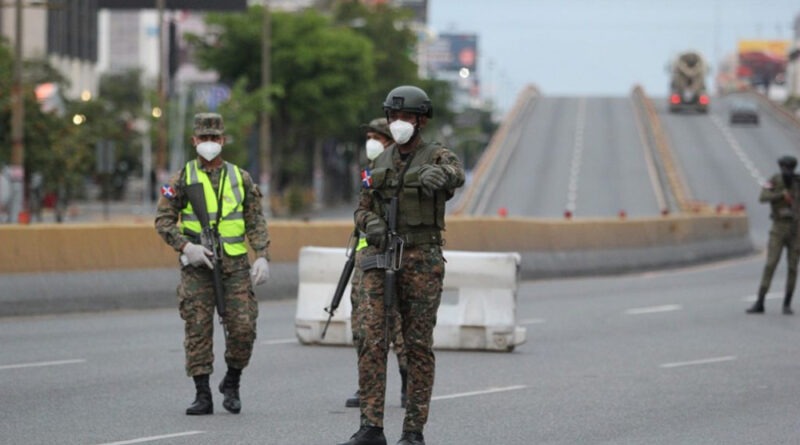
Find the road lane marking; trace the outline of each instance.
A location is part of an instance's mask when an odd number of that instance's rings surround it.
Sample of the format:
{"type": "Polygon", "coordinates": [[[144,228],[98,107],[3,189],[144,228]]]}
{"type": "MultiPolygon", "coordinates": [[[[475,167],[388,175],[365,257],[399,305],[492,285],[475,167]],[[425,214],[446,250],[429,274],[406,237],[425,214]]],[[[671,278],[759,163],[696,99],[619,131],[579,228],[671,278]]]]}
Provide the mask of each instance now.
{"type": "Polygon", "coordinates": [[[574,213],[576,209],[576,204],[580,171],[582,162],[582,158],[584,147],[584,134],[586,118],[586,98],[581,98],[579,103],[573,148],[571,161],[568,190],[567,197],[566,210],[574,213]]]}
{"type": "Polygon", "coordinates": [[[682,306],[678,304],[672,304],[668,305],[665,305],[648,307],[628,309],[624,312],[629,315],[649,314],[652,313],[667,312],[681,310],[682,306]]]}
{"type": "Polygon", "coordinates": [[[440,396],[436,396],[431,398],[432,401],[437,400],[442,400],[481,395],[503,392],[519,390],[527,388],[527,385],[516,385],[514,386],[504,387],[468,392],[446,395],[440,396]]]}
{"type": "Polygon", "coordinates": [[[729,127],[725,126],[721,119],[717,116],[713,115],[710,118],[715,125],[721,132],[731,148],[748,171],[753,179],[761,186],[766,182],[766,180],[754,163],[747,155],[733,134],[729,127]]]}
{"type": "Polygon", "coordinates": [[[295,338],[287,338],[285,339],[280,339],[264,340],[260,342],[260,344],[265,345],[275,345],[282,344],[297,343],[298,340],[295,338]]]}
{"type": "MultiPolygon", "coordinates": [[[[776,299],[780,299],[784,298],[784,296],[782,292],[771,292],[767,294],[766,295],[765,299],[769,300],[776,299]]],[[[750,295],[743,297],[742,301],[751,302],[755,302],[757,299],[757,295],[750,295]]]]}
{"type": "Polygon", "coordinates": [[[53,366],[69,364],[82,363],[87,361],[84,359],[72,359],[68,360],[50,361],[43,362],[23,363],[19,364],[5,365],[0,365],[0,370],[10,369],[25,368],[36,367],[53,366]]]}
{"type": "Polygon", "coordinates": [[[193,435],[202,434],[206,431],[187,431],[185,432],[177,433],[154,436],[145,437],[134,439],[122,441],[104,443],[99,445],[125,445],[148,442],[179,437],[189,436],[193,435]]]}
{"type": "Polygon", "coordinates": [[[664,368],[673,368],[687,366],[699,365],[715,363],[735,360],[738,358],[735,356],[722,356],[724,357],[719,357],[689,361],[681,362],[665,363],[658,366],[664,368]]]}
{"type": "Polygon", "coordinates": [[[536,318],[532,318],[530,319],[523,319],[518,321],[519,326],[520,325],[524,325],[535,324],[545,323],[545,319],[536,318]]]}

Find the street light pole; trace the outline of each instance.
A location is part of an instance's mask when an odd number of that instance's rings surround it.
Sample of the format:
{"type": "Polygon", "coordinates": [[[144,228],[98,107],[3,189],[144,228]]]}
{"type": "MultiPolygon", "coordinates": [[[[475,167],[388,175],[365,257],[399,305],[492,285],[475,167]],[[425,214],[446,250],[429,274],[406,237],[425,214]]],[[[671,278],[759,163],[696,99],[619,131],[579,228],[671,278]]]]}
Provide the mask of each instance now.
{"type": "MultiPolygon", "coordinates": [[[[260,114],[260,132],[259,136],[260,146],[260,179],[261,189],[265,203],[263,207],[266,214],[271,215],[270,183],[271,179],[271,139],[270,116],[265,104],[263,104],[260,114]]],[[[270,50],[271,42],[271,21],[269,5],[269,0],[263,0],[262,44],[261,59],[261,83],[263,91],[269,91],[271,81],[270,62],[271,54],[270,50]]]]}
{"type": "Polygon", "coordinates": [[[157,132],[156,163],[157,181],[163,181],[166,169],[167,122],[166,101],[165,70],[166,66],[165,60],[164,28],[164,20],[165,0],[157,0],[158,32],[158,67],[157,82],[158,98],[157,100],[160,113],[157,117],[157,132]]]}
{"type": "Polygon", "coordinates": [[[22,44],[23,27],[22,12],[22,0],[15,0],[15,35],[11,98],[12,113],[11,126],[11,159],[12,203],[9,213],[9,222],[18,217],[19,222],[27,222],[27,217],[24,200],[24,187],[25,181],[24,158],[24,105],[22,93],[22,61],[23,57],[22,44]]]}

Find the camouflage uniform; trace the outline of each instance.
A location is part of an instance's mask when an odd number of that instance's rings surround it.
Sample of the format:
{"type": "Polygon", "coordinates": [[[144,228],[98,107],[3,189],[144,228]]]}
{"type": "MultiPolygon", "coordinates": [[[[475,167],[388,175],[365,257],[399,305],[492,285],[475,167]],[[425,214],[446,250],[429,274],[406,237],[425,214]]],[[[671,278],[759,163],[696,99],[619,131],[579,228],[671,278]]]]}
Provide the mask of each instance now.
{"type": "MultiPolygon", "coordinates": [[[[360,333],[358,327],[362,325],[362,321],[357,318],[358,313],[357,308],[359,303],[358,292],[357,292],[362,276],[361,270],[358,266],[363,255],[363,248],[366,247],[366,241],[362,233],[356,253],[356,264],[351,282],[351,324],[353,337],[357,352],[360,348],[360,333]]],[[[399,323],[394,323],[391,336],[393,348],[396,354],[401,375],[405,382],[407,369],[407,361],[404,346],[403,338],[399,323]]],[[[388,139],[387,143],[391,143],[391,134],[389,130],[387,119],[384,117],[371,120],[368,124],[362,124],[361,128],[369,132],[379,133],[388,139]]],[[[393,316],[395,320],[399,320],[399,314],[395,308],[393,316]]],[[[370,160],[369,167],[373,168],[373,164],[370,160]]]]}
{"type": "MultiPolygon", "coordinates": [[[[195,376],[211,374],[213,370],[213,322],[215,307],[215,298],[212,272],[204,265],[197,267],[189,265],[181,267],[181,281],[177,289],[179,312],[185,323],[185,338],[184,343],[187,376],[195,376]]],[[[226,340],[225,360],[229,368],[242,369],[248,365],[256,336],[256,321],[258,314],[258,305],[254,295],[250,274],[250,264],[247,254],[234,257],[223,253],[222,268],[226,307],[226,315],[223,321],[227,333],[226,340]]],[[[189,239],[180,232],[179,223],[182,210],[187,206],[188,200],[184,191],[186,185],[185,168],[172,177],[169,184],[162,188],[162,195],[159,200],[155,222],[156,230],[166,243],[179,253],[187,242],[200,243],[197,239],[189,239]]],[[[262,211],[260,190],[246,171],[240,169],[245,193],[242,204],[246,236],[256,258],[263,257],[269,260],[268,248],[270,243],[266,222],[262,211]]],[[[195,122],[195,134],[222,134],[222,121],[197,115],[201,118],[195,122]]],[[[225,162],[210,170],[203,167],[216,191],[219,187],[220,178],[225,162]]]]}
{"type": "MultiPolygon", "coordinates": [[[[427,421],[434,377],[435,359],[432,349],[437,310],[440,304],[445,265],[442,250],[441,232],[444,220],[443,209],[444,201],[452,196],[454,189],[464,184],[464,171],[459,160],[452,152],[441,146],[432,146],[417,138],[412,152],[425,151],[432,154],[430,163],[438,166],[446,173],[447,181],[443,190],[435,192],[441,211],[441,227],[437,224],[409,225],[413,215],[404,214],[404,200],[409,199],[412,185],[406,181],[404,191],[399,194],[398,233],[407,240],[403,251],[401,269],[397,271],[396,307],[398,312],[408,363],[408,400],[403,430],[421,432],[427,421]],[[415,243],[410,241],[415,233],[436,234],[427,241],[417,238],[415,243]]],[[[373,268],[365,271],[358,287],[358,304],[354,318],[357,322],[358,335],[361,339],[359,346],[359,383],[361,395],[361,427],[383,427],[386,380],[387,345],[385,341],[383,297],[385,270],[373,268]]],[[[385,220],[385,202],[387,190],[379,187],[362,189],[354,219],[359,229],[366,232],[367,221],[376,215],[385,220]]],[[[386,176],[399,177],[413,157],[401,156],[396,145],[391,145],[376,160],[376,166],[390,164],[386,176]]],[[[363,266],[364,259],[382,253],[377,246],[367,245],[358,261],[359,269],[363,266]]],[[[434,198],[422,202],[432,203],[434,198]]]]}
{"type": "Polygon", "coordinates": [[[770,216],[773,222],[769,235],[767,250],[767,258],[758,292],[758,304],[762,305],[784,247],[787,251],[787,272],[785,308],[789,306],[791,301],[791,296],[795,287],[800,256],[800,243],[797,236],[798,230],[798,206],[787,201],[784,196],[787,191],[795,203],[800,203],[800,178],[795,176],[790,187],[787,187],[781,174],[776,174],[762,188],[759,198],[760,202],[769,203],[771,207],[770,216]]]}

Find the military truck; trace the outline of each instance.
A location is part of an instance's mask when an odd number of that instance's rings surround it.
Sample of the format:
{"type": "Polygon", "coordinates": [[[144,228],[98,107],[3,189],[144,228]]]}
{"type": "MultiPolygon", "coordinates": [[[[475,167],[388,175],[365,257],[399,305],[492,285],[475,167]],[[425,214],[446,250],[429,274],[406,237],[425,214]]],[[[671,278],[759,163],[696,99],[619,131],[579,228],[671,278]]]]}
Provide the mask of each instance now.
{"type": "Polygon", "coordinates": [[[687,110],[707,113],[710,102],[710,98],[706,89],[705,80],[707,72],[707,66],[702,56],[694,51],[687,51],[678,55],[671,65],[671,75],[669,105],[670,112],[678,112],[687,110]]]}

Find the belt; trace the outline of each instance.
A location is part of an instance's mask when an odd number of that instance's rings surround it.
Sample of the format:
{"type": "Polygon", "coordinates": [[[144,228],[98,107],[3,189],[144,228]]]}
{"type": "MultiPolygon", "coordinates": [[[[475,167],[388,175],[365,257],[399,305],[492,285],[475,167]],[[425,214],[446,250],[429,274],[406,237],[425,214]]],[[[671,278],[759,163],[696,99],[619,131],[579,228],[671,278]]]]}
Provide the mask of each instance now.
{"type": "Polygon", "coordinates": [[[442,245],[442,237],[440,231],[427,231],[425,232],[414,232],[400,235],[404,242],[404,247],[406,248],[428,244],[433,244],[442,245]]]}

